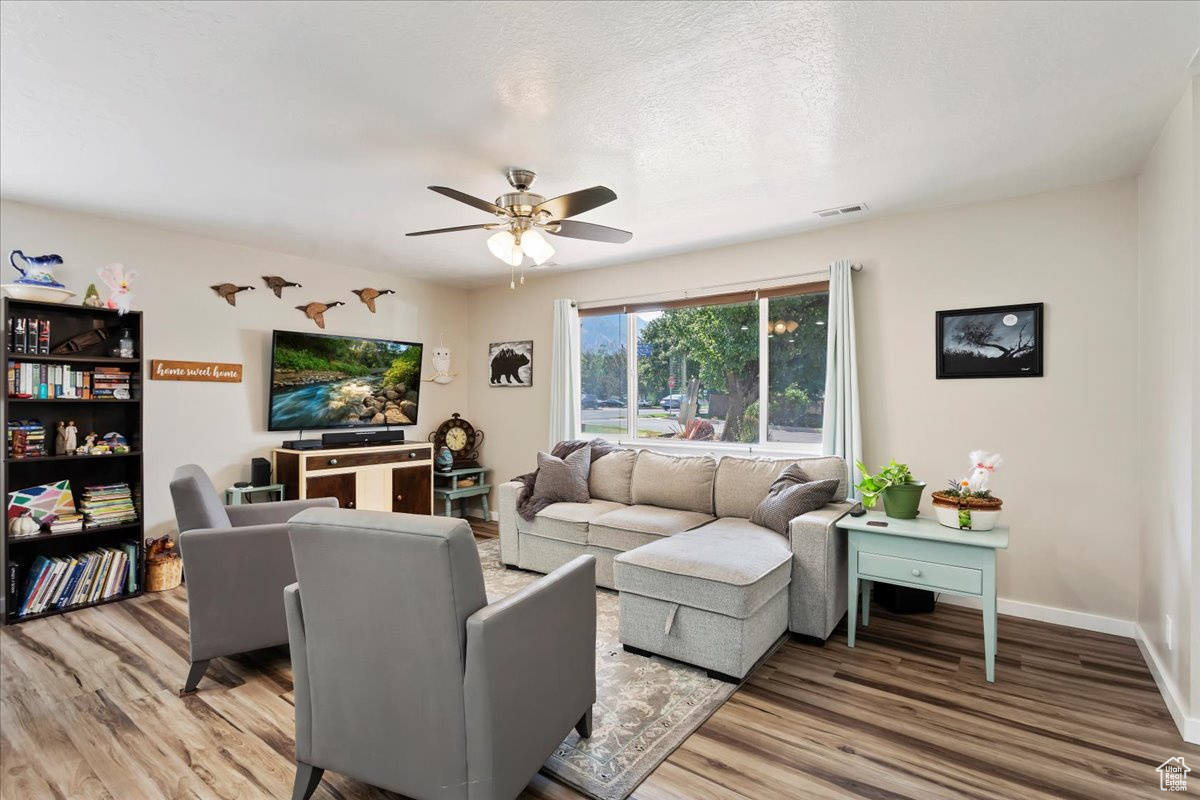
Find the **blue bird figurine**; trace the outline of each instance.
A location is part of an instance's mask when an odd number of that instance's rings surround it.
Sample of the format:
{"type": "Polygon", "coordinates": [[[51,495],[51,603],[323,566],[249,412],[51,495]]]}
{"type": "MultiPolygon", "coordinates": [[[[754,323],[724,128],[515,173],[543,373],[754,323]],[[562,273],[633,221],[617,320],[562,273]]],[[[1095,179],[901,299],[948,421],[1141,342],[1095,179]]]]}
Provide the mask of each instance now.
{"type": "Polygon", "coordinates": [[[12,250],[9,255],[10,264],[23,276],[15,283],[47,287],[66,288],[54,278],[51,268],[63,264],[63,259],[58,254],[50,254],[32,257],[25,256],[21,250],[12,250]],[[16,262],[18,257],[24,262],[24,266],[16,262]]]}

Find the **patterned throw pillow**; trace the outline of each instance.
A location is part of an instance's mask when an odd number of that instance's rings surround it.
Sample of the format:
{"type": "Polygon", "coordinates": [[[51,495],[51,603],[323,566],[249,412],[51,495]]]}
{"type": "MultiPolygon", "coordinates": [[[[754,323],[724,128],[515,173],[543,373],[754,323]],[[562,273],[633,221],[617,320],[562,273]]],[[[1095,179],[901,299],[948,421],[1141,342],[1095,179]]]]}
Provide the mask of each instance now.
{"type": "Polygon", "coordinates": [[[838,479],[811,481],[798,465],[793,464],[785,469],[769,488],[767,496],[755,509],[750,518],[751,522],[787,535],[790,521],[796,517],[822,507],[832,500],[838,488],[838,479]]]}
{"type": "Polygon", "coordinates": [[[588,487],[591,459],[591,446],[587,444],[562,459],[540,451],[537,456],[538,470],[531,499],[532,501],[588,503],[590,499],[588,487]]]}

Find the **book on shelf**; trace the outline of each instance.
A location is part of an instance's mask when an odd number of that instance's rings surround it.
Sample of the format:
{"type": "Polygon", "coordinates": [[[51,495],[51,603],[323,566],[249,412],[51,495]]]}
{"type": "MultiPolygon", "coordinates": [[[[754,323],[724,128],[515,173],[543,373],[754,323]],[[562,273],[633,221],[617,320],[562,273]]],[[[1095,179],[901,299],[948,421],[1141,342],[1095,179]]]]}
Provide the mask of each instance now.
{"type": "Polygon", "coordinates": [[[7,348],[9,352],[15,353],[48,355],[50,351],[50,340],[51,324],[49,319],[29,318],[12,318],[8,319],[7,336],[7,348]]]}
{"type": "MultiPolygon", "coordinates": [[[[88,603],[95,603],[138,591],[137,579],[139,551],[136,542],[125,542],[119,546],[99,548],[71,556],[49,557],[40,554],[32,562],[16,614],[22,616],[88,603]]],[[[10,597],[16,597],[17,574],[10,565],[9,584],[10,597]]]]}
{"type": "MultiPolygon", "coordinates": [[[[46,364],[14,361],[9,363],[6,379],[8,396],[16,398],[49,399],[94,399],[93,385],[96,379],[93,371],[81,370],[70,365],[46,364]]],[[[105,379],[105,396],[112,396],[117,389],[129,390],[129,373],[125,373],[126,378],[122,381],[112,378],[105,379]]]]}
{"type": "Polygon", "coordinates": [[[75,513],[69,513],[67,514],[58,514],[49,524],[49,529],[51,533],[62,533],[83,531],[83,514],[75,513]]]}
{"type": "Polygon", "coordinates": [[[122,482],[88,487],[83,489],[79,508],[88,528],[128,523],[137,521],[137,514],[129,484],[122,482]]]}
{"type": "Polygon", "coordinates": [[[9,458],[36,457],[47,455],[44,427],[39,420],[30,419],[28,420],[9,420],[6,427],[7,451],[9,458]]]}

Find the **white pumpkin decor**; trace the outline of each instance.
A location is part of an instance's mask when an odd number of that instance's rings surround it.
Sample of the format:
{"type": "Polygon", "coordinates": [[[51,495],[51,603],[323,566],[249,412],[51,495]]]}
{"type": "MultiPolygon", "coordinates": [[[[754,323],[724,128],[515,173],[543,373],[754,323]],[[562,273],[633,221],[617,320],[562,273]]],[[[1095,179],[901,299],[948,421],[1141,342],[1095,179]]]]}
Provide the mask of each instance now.
{"type": "Polygon", "coordinates": [[[30,514],[26,513],[10,519],[9,526],[9,533],[14,537],[21,537],[34,535],[40,531],[41,526],[30,514]]]}

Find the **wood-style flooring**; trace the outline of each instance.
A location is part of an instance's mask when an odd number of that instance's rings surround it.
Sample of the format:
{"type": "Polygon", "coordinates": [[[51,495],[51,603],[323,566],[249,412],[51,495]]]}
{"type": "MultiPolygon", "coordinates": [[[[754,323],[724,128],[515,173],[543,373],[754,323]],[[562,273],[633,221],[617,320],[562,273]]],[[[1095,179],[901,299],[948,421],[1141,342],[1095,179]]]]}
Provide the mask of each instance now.
{"type": "MultiPolygon", "coordinates": [[[[1161,796],[1155,767],[1175,754],[1195,760],[1194,791],[1200,790],[1200,748],[1183,745],[1133,640],[1005,617],[1000,619],[996,685],[984,681],[979,613],[943,605],[932,615],[894,616],[876,606],[854,649],[846,647],[844,625],[824,647],[787,642],[748,682],[635,791],[636,800],[731,798],[1121,798],[1161,796]]],[[[177,697],[186,671],[186,596],[182,589],[0,629],[0,799],[9,800],[112,798],[289,798],[293,772],[291,668],[283,649],[215,661],[197,695],[177,697]]],[[[322,800],[377,800],[395,796],[329,772],[316,796],[322,800]]],[[[580,795],[544,776],[536,776],[523,796],[556,800],[580,795]]],[[[495,534],[495,524],[481,523],[480,535],[495,534]]]]}

